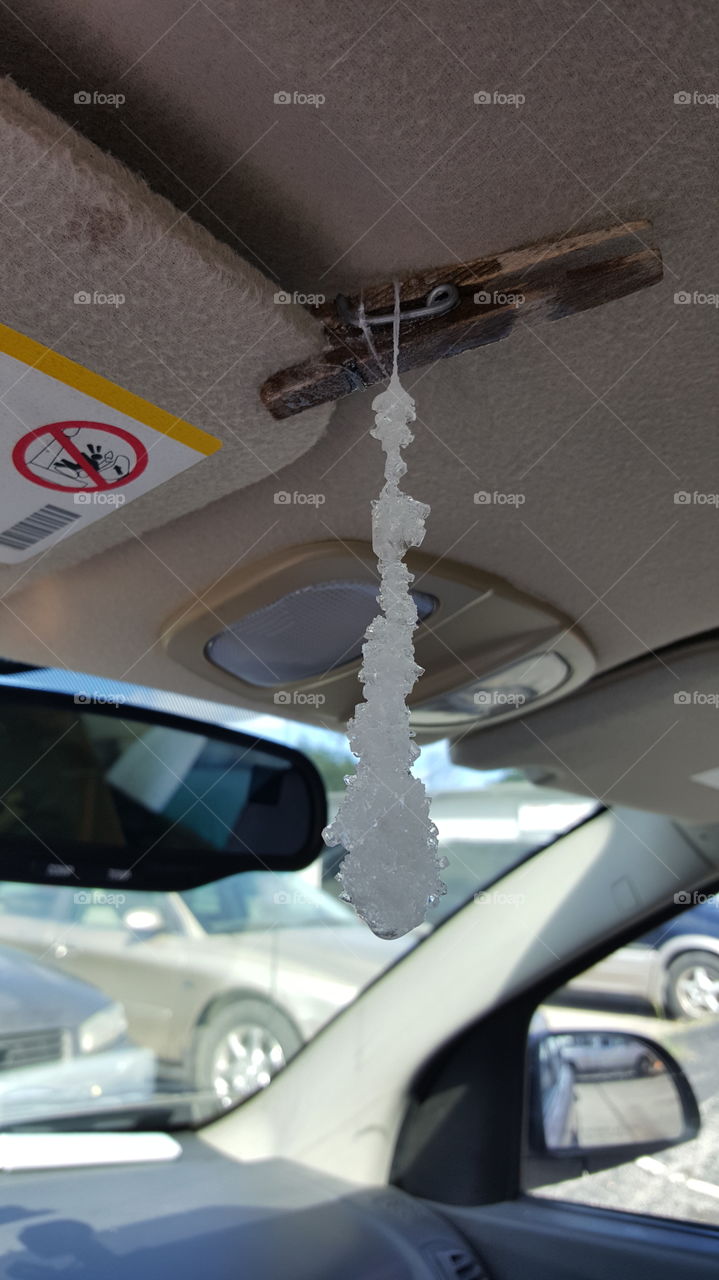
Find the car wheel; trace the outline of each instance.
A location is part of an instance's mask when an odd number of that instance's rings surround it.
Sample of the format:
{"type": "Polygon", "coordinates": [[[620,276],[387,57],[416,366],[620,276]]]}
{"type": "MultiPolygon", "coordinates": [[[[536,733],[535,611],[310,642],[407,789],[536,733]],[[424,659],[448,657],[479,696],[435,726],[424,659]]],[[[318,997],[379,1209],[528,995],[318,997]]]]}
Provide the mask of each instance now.
{"type": "Polygon", "coordinates": [[[194,1086],[202,1092],[213,1092],[221,1108],[227,1108],[267,1086],[301,1046],[301,1038],[293,1024],[278,1010],[262,1000],[249,998],[237,1001],[223,1008],[198,1029],[195,1057],[194,1086]]]}
{"type": "Polygon", "coordinates": [[[719,1014],[719,957],[709,952],[693,951],[680,956],[671,963],[668,970],[666,1005],[668,1015],[674,1018],[685,1018],[696,1019],[712,1014],[719,1014]]]}

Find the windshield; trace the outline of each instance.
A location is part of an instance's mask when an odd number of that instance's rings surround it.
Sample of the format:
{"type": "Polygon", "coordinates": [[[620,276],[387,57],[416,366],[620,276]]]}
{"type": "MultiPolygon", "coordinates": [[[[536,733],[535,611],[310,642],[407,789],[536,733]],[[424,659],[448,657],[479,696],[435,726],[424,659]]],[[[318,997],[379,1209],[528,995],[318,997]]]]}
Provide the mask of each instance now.
{"type": "MultiPolygon", "coordinates": [[[[516,771],[477,772],[452,765],[446,740],[424,746],[416,771],[428,786],[448,890],[420,928],[393,942],[376,938],[341,899],[336,875],[345,852],[328,848],[303,872],[250,871],[179,893],[0,882],[0,967],[3,977],[0,1028],[0,1125],[39,1120],[52,1127],[72,1115],[80,1125],[111,1110],[140,1117],[149,1104],[187,1107],[194,1122],[219,1114],[266,1087],[311,1038],[452,914],[517,864],[590,815],[595,803],[536,785],[516,771]]],[[[354,763],[344,735],[294,722],[70,672],[45,670],[1,677],[4,684],[74,692],[91,687],[96,700],[161,709],[234,727],[299,748],[314,761],[325,783],[331,821],[354,763]]],[[[4,761],[0,821],[33,824],[33,806],[20,811],[12,801],[25,765],[18,759],[15,780],[10,757],[4,761]]],[[[222,804],[232,806],[237,797],[222,795],[222,804]]]]}
{"type": "Polygon", "coordinates": [[[300,874],[286,873],[270,873],[259,871],[246,873],[184,892],[180,896],[204,931],[211,934],[233,933],[279,927],[286,928],[336,926],[354,926],[357,920],[351,909],[322,889],[316,887],[300,874]]]}

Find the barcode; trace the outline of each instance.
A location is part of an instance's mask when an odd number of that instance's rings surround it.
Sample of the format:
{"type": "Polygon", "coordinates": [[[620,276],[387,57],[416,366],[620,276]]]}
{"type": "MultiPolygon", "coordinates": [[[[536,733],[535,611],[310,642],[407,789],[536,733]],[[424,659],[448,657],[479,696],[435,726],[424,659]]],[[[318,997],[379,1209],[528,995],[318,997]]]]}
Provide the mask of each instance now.
{"type": "Polygon", "coordinates": [[[59,507],[53,504],[47,504],[4,531],[0,535],[0,545],[16,550],[25,550],[58,530],[80,518],[82,513],[76,513],[59,507]]]}

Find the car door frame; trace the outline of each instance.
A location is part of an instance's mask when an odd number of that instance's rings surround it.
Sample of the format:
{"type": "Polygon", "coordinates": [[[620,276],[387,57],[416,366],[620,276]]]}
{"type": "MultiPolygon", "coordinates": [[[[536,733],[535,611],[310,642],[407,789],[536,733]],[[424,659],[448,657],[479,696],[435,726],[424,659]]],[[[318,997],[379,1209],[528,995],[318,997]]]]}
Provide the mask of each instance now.
{"type": "MultiPolygon", "coordinates": [[[[529,1098],[527,1051],[531,1021],[538,1007],[574,976],[638,936],[636,925],[627,927],[553,972],[463,1030],[421,1067],[412,1084],[403,1123],[399,1130],[389,1181],[406,1192],[447,1206],[468,1207],[522,1205],[524,1216],[536,1212],[538,1230],[548,1207],[586,1214],[587,1220],[617,1215],[623,1223],[642,1223],[647,1233],[681,1229],[686,1247],[695,1238],[700,1252],[707,1233],[719,1249],[719,1230],[701,1224],[561,1202],[532,1196],[524,1178],[531,1159],[528,1142],[529,1098]]],[[[642,934],[686,910],[686,904],[671,903],[651,915],[641,926],[642,934]]],[[[578,1160],[555,1160],[560,1180],[569,1180],[583,1172],[578,1160]]],[[[547,1183],[545,1161],[541,1175],[547,1183]]]]}

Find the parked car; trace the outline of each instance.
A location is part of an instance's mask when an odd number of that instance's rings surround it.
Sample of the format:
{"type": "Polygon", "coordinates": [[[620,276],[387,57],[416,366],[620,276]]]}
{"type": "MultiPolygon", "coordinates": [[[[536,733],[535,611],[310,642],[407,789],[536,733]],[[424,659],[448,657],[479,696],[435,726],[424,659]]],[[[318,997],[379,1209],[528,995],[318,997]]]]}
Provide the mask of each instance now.
{"type": "Polygon", "coordinates": [[[63,1108],[86,1108],[94,1102],[144,1101],[152,1096],[154,1088],[154,1060],[151,1052],[128,1042],[126,1017],[122,1006],[92,986],[9,947],[0,947],[0,1124],[29,1117],[34,1113],[63,1108]]]}
{"type": "Polygon", "coordinates": [[[556,1037],[563,1060],[572,1067],[578,1080],[587,1077],[593,1078],[617,1076],[645,1076],[662,1067],[661,1063],[643,1042],[630,1036],[601,1032],[588,1032],[574,1031],[563,1036],[556,1037]]]}
{"type": "Polygon", "coordinates": [[[658,1014],[674,1018],[694,1019],[719,1014],[719,899],[709,898],[618,950],[573,980],[567,987],[566,992],[640,999],[650,1003],[658,1014]]]}
{"type": "Polygon", "coordinates": [[[35,955],[46,955],[65,972],[96,982],[109,997],[123,1004],[132,1038],[158,1056],[165,1076],[213,1092],[224,1106],[265,1086],[303,1043],[386,967],[390,956],[400,956],[418,940],[413,935],[390,943],[371,934],[346,905],[296,875],[249,872],[181,893],[137,892],[128,895],[0,882],[0,939],[35,955]]]}

